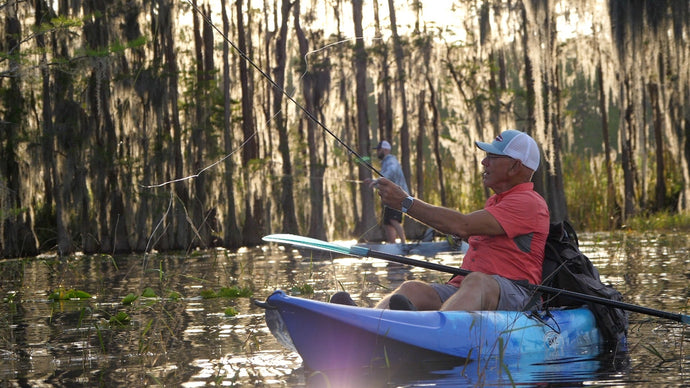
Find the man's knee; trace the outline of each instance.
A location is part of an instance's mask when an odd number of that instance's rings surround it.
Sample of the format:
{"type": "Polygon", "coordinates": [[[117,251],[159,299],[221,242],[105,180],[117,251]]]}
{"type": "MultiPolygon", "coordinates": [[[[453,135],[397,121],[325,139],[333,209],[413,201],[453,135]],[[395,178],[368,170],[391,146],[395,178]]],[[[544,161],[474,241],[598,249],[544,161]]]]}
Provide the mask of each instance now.
{"type": "Polygon", "coordinates": [[[414,293],[418,292],[423,288],[429,287],[427,286],[429,285],[425,283],[418,280],[407,280],[401,284],[398,288],[398,292],[403,294],[414,293]]]}
{"type": "Polygon", "coordinates": [[[440,308],[442,304],[440,297],[433,287],[429,284],[418,280],[408,280],[401,284],[395,292],[404,295],[413,303],[418,310],[435,310],[440,308]]]}
{"type": "Polygon", "coordinates": [[[478,272],[473,272],[465,277],[460,288],[469,293],[481,295],[483,309],[495,309],[500,298],[501,289],[499,283],[493,276],[478,272]]]}

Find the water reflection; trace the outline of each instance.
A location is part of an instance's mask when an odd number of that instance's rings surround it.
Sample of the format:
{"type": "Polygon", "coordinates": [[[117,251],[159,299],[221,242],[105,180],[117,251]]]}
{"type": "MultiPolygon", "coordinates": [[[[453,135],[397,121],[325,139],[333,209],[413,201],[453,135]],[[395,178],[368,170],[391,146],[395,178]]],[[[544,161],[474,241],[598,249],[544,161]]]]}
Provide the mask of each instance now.
{"type": "Polygon", "coordinates": [[[629,368],[629,359],[626,354],[613,355],[609,354],[598,358],[569,359],[547,364],[531,364],[527,361],[523,362],[512,360],[505,363],[491,362],[471,362],[458,365],[448,364],[425,365],[417,368],[371,370],[312,372],[301,370],[295,371],[296,374],[306,374],[307,387],[367,387],[390,386],[490,386],[541,385],[554,382],[561,386],[583,385],[588,382],[605,381],[612,382],[629,368]]]}
{"type": "MultiPolygon", "coordinates": [[[[277,288],[295,293],[309,285],[315,292],[302,296],[324,301],[337,290],[347,289],[360,304],[371,306],[403,280],[414,278],[443,282],[449,275],[371,259],[302,257],[298,252],[275,245],[238,251],[213,250],[179,254],[154,254],[143,256],[78,256],[61,260],[48,256],[27,260],[0,261],[0,291],[4,301],[0,307],[0,380],[15,385],[181,385],[186,387],[208,385],[329,386],[490,385],[530,384],[544,382],[632,386],[644,382],[661,381],[669,385],[688,385],[690,331],[686,325],[637,314],[632,314],[628,353],[606,358],[576,360],[546,365],[521,365],[505,368],[498,365],[444,365],[416,370],[367,370],[341,376],[305,370],[298,355],[280,346],[265,325],[263,311],[252,303],[253,298],[263,300],[277,288]],[[203,291],[235,286],[249,288],[255,293],[252,298],[203,298],[203,291]],[[52,301],[47,296],[58,288],[81,290],[91,293],[91,299],[52,301]],[[110,318],[123,311],[132,321],[124,326],[110,324],[110,318]],[[130,305],[121,303],[130,292],[140,297],[130,305]],[[141,293],[151,287],[157,297],[143,298],[141,293]],[[237,315],[225,313],[231,307],[237,315]],[[169,297],[178,292],[180,299],[169,297]]],[[[672,312],[688,312],[690,257],[686,234],[614,234],[581,235],[582,249],[599,268],[604,279],[615,284],[629,302],[672,312]]],[[[458,266],[461,258],[450,255],[436,259],[444,265],[458,266]]]]}

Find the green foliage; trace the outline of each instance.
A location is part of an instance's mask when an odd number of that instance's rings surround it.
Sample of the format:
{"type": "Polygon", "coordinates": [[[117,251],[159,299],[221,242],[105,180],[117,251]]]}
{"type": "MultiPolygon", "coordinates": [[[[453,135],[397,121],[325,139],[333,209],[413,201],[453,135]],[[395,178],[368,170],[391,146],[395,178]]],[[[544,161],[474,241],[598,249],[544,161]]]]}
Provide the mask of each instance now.
{"type": "Polygon", "coordinates": [[[224,314],[227,316],[235,316],[239,313],[238,312],[234,307],[229,307],[225,309],[224,314]]]}
{"type": "Polygon", "coordinates": [[[356,158],[355,161],[356,163],[361,164],[369,164],[369,166],[372,162],[371,156],[363,156],[360,158],[356,158]]]}
{"type": "Polygon", "coordinates": [[[609,211],[606,201],[606,171],[595,167],[597,162],[590,158],[569,154],[563,156],[562,160],[564,184],[564,188],[570,220],[581,229],[592,230],[607,230],[609,226],[609,211]]]}
{"type": "Polygon", "coordinates": [[[17,294],[15,291],[9,291],[3,298],[3,303],[14,303],[14,300],[17,294]]]}
{"type": "Polygon", "coordinates": [[[33,29],[36,34],[45,33],[53,31],[57,29],[68,29],[73,27],[77,28],[81,28],[83,25],[83,20],[75,17],[71,18],[63,15],[60,15],[56,17],[51,19],[49,23],[42,23],[33,29]]]}
{"type": "Polygon", "coordinates": [[[143,291],[142,296],[145,297],[149,298],[153,298],[157,297],[157,295],[153,289],[149,287],[148,287],[143,291]]]}
{"type": "Polygon", "coordinates": [[[311,295],[314,293],[314,289],[312,285],[308,284],[305,284],[301,285],[292,287],[291,292],[294,295],[311,295]]]}
{"type": "Polygon", "coordinates": [[[71,289],[67,290],[60,288],[56,290],[49,295],[48,299],[55,301],[58,300],[84,299],[90,299],[91,295],[84,291],[71,289]]]}
{"type": "Polygon", "coordinates": [[[57,218],[54,207],[50,204],[45,204],[39,202],[36,207],[35,215],[36,235],[39,245],[39,249],[47,248],[55,244],[56,238],[57,222],[57,218]]]}
{"type": "Polygon", "coordinates": [[[681,214],[665,211],[659,213],[647,214],[634,217],[627,220],[625,227],[629,229],[638,231],[657,230],[690,230],[690,214],[681,214]]]}
{"type": "Polygon", "coordinates": [[[231,287],[225,287],[221,288],[218,294],[218,297],[229,298],[247,297],[251,297],[253,294],[252,290],[248,288],[242,288],[235,286],[231,287]]]}
{"type": "Polygon", "coordinates": [[[204,299],[209,299],[216,298],[217,296],[216,292],[212,289],[204,289],[200,291],[200,296],[204,299]]]}
{"type": "Polygon", "coordinates": [[[124,299],[123,297],[122,304],[125,305],[131,305],[137,298],[138,300],[138,296],[132,293],[129,293],[124,299]]]}
{"type": "Polygon", "coordinates": [[[109,319],[109,323],[112,325],[117,326],[123,326],[127,325],[131,323],[131,318],[126,312],[120,311],[114,315],[109,319]]]}
{"type": "MultiPolygon", "coordinates": [[[[592,231],[609,230],[616,225],[611,221],[616,213],[615,204],[607,203],[607,182],[606,173],[602,156],[597,157],[588,155],[576,154],[563,154],[562,159],[564,186],[569,218],[579,229],[592,231]]],[[[690,215],[675,213],[668,209],[668,204],[675,204],[679,195],[679,177],[678,166],[668,165],[665,170],[666,180],[666,208],[658,212],[652,210],[653,204],[643,204],[639,214],[626,220],[623,228],[641,231],[648,230],[685,230],[690,229],[690,215]]],[[[623,183],[622,172],[619,164],[614,164],[614,185],[616,189],[617,200],[619,204],[624,202],[620,188],[623,183]]],[[[656,177],[651,175],[647,184],[648,198],[652,198],[656,177]]],[[[652,171],[654,166],[647,166],[652,171]]],[[[636,197],[635,201],[640,202],[636,197]]]]}
{"type": "Polygon", "coordinates": [[[242,288],[235,286],[230,287],[222,287],[217,293],[212,289],[203,289],[200,293],[203,299],[222,298],[228,298],[249,297],[253,295],[253,291],[248,288],[242,288]]]}

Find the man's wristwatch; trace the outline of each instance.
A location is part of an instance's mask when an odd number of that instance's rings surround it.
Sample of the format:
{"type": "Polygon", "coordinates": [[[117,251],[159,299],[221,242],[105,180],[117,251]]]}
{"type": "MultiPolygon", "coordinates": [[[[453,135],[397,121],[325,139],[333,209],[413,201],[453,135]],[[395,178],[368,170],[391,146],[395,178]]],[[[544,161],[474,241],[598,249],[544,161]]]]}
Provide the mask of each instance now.
{"type": "Polygon", "coordinates": [[[403,213],[407,213],[407,212],[413,204],[414,200],[415,199],[411,196],[407,196],[409,197],[404,198],[401,203],[401,210],[403,213]]]}

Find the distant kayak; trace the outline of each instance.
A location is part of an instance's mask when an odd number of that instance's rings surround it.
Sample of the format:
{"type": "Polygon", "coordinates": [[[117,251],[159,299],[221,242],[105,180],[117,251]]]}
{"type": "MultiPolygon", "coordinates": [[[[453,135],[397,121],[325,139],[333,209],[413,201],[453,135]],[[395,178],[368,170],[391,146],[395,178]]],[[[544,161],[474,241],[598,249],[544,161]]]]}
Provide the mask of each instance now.
{"type": "Polygon", "coordinates": [[[345,369],[369,366],[387,366],[424,363],[439,360],[453,360],[457,362],[476,360],[498,360],[502,362],[517,361],[521,364],[545,363],[572,358],[595,357],[601,350],[603,341],[591,311],[585,307],[566,309],[553,309],[548,313],[505,311],[451,312],[429,311],[397,311],[340,305],[289,296],[278,289],[264,303],[256,303],[265,308],[267,326],[280,343],[298,353],[307,367],[316,370],[345,369]]]}

